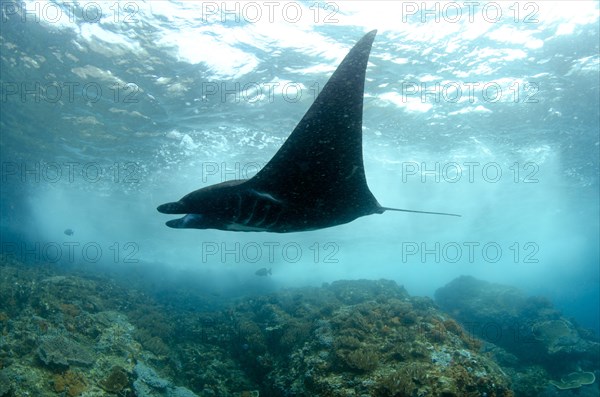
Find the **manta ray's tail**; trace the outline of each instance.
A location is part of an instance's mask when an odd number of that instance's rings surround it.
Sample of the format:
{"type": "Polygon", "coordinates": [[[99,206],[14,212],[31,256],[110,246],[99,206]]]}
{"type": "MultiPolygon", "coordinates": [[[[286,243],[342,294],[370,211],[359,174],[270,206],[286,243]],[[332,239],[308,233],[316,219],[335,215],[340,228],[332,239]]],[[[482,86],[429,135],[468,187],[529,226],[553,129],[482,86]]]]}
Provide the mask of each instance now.
{"type": "Polygon", "coordinates": [[[415,210],[399,209],[387,207],[380,207],[382,211],[394,211],[407,212],[424,214],[443,215],[450,216],[461,217],[461,215],[457,214],[438,212],[421,211],[415,210]]]}

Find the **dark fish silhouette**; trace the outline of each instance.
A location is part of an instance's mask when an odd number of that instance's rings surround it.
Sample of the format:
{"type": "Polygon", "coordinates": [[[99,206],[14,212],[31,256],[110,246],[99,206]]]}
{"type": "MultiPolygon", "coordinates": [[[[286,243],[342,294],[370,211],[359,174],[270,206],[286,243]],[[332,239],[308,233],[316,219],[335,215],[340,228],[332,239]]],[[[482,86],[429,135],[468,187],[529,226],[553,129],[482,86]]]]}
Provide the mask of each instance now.
{"type": "Polygon", "coordinates": [[[71,229],[66,229],[64,232],[65,235],[72,236],[74,233],[75,232],[71,229]]]}
{"type": "Polygon", "coordinates": [[[255,272],[255,275],[260,276],[264,276],[271,275],[271,268],[267,269],[268,268],[261,268],[255,272]]]}
{"type": "Polygon", "coordinates": [[[372,44],[377,31],[373,30],[365,35],[352,49],[339,66],[290,136],[266,166],[250,179],[223,182],[191,192],[178,201],[160,205],[156,210],[166,214],[188,214],[182,218],[168,221],[166,225],[173,228],[217,229],[235,231],[262,231],[282,233],[315,230],[351,222],[356,218],[389,210],[444,215],[460,216],[454,214],[397,209],[380,206],[368,187],[363,166],[362,143],[362,120],[365,73],[372,44]]]}

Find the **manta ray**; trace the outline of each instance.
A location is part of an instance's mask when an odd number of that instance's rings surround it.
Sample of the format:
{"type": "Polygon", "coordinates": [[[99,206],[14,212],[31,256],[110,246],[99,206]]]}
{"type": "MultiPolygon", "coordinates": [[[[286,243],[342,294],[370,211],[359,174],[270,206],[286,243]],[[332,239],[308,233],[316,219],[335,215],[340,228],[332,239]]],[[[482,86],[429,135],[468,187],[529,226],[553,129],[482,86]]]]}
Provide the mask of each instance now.
{"type": "Polygon", "coordinates": [[[257,231],[283,233],[317,230],[347,223],[364,216],[383,213],[388,210],[441,215],[460,216],[455,214],[399,209],[381,206],[368,187],[363,164],[362,143],[362,123],[365,74],[372,45],[377,32],[373,30],[356,43],[335,71],[295,129],[269,162],[251,179],[227,181],[199,189],[188,194],[178,201],[160,205],[156,210],[165,214],[188,214],[183,217],[166,222],[167,227],[176,228],[217,229],[228,231],[257,231]]]}

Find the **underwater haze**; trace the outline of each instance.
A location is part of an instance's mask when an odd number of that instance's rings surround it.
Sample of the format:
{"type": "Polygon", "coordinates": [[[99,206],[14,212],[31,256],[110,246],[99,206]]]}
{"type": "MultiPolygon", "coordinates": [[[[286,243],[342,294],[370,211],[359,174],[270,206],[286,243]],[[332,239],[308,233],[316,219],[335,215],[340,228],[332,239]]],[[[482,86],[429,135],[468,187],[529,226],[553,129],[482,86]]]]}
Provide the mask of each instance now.
{"type": "Polygon", "coordinates": [[[582,326],[599,331],[599,111],[599,5],[594,1],[490,3],[352,2],[65,2],[2,2],[0,42],[1,55],[0,142],[2,170],[1,207],[1,251],[27,264],[54,264],[65,269],[100,271],[151,280],[157,290],[188,288],[222,299],[345,280],[394,280],[412,295],[433,297],[434,291],[462,275],[517,287],[529,295],[542,295],[582,326]],[[265,165],[284,142],[349,49],[371,29],[378,29],[367,67],[364,101],[363,150],[367,183],[381,206],[461,214],[461,218],[396,212],[359,218],[351,223],[315,231],[281,234],[168,228],[164,223],[173,217],[156,212],[159,204],[175,201],[191,191],[220,182],[251,177],[265,165]]]}

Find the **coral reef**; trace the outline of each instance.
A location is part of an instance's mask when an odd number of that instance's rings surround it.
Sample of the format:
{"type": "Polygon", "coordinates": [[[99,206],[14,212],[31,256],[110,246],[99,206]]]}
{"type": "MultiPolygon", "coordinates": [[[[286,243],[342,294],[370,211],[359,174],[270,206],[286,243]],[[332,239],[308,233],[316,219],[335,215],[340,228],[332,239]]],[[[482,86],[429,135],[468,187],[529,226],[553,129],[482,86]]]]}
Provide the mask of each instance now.
{"type": "Polygon", "coordinates": [[[66,393],[67,396],[71,397],[75,397],[79,396],[86,390],[87,386],[85,378],[83,374],[75,371],[68,370],[63,374],[55,374],[53,380],[53,389],[58,393],[66,393]]]}
{"type": "Polygon", "coordinates": [[[139,361],[134,368],[134,372],[138,378],[132,383],[137,397],[199,397],[190,390],[181,386],[174,386],[172,382],[159,376],[154,369],[139,361]]]}
{"type": "MultiPolygon", "coordinates": [[[[78,274],[51,266],[34,268],[0,259],[0,328],[0,397],[32,395],[42,397],[97,397],[111,395],[119,397],[268,397],[317,396],[330,397],[363,396],[385,397],[392,396],[481,396],[512,397],[517,389],[520,396],[539,396],[560,390],[548,380],[563,378],[556,384],[565,385],[575,381],[574,375],[551,376],[548,370],[537,364],[515,369],[520,357],[507,347],[478,340],[452,316],[439,310],[430,298],[411,296],[393,281],[381,280],[337,281],[320,287],[285,290],[270,294],[241,298],[213,309],[185,304],[190,291],[160,291],[164,300],[101,275],[78,274]]],[[[533,342],[547,355],[550,346],[562,354],[575,354],[563,348],[578,331],[546,307],[546,316],[540,316],[528,328],[533,342]]],[[[589,377],[578,390],[590,390],[589,377]]],[[[513,303],[519,300],[504,298],[513,303]]]]}
{"type": "Polygon", "coordinates": [[[162,378],[157,374],[155,370],[141,362],[138,362],[134,368],[134,371],[138,382],[142,382],[148,386],[155,389],[165,389],[172,386],[171,382],[167,380],[162,378]]]}
{"type": "Polygon", "coordinates": [[[572,352],[576,349],[583,349],[584,353],[587,347],[575,329],[572,324],[564,319],[551,320],[538,322],[532,325],[532,333],[535,339],[541,342],[545,347],[548,354],[551,355],[558,353],[572,352]]]}
{"type": "Polygon", "coordinates": [[[265,391],[268,396],[305,395],[334,396],[365,395],[391,396],[396,395],[449,395],[461,396],[476,392],[495,396],[512,396],[508,380],[496,365],[470,348],[474,343],[456,322],[448,322],[448,330],[443,324],[450,319],[439,311],[429,298],[410,298],[405,290],[393,282],[384,280],[375,281],[360,280],[356,281],[338,281],[304,295],[302,310],[289,303],[293,298],[286,293],[276,293],[277,305],[270,309],[277,316],[265,315],[260,307],[255,309],[241,305],[236,308],[237,315],[246,317],[249,309],[255,312],[261,321],[313,322],[312,336],[293,346],[287,346],[275,343],[268,362],[264,362],[264,383],[272,385],[265,391]],[[326,301],[328,315],[323,318],[320,307],[326,301]],[[445,363],[435,359],[439,351],[444,351],[445,363]]]}
{"type": "Polygon", "coordinates": [[[120,366],[114,366],[110,371],[106,378],[103,379],[98,382],[98,386],[99,386],[104,390],[111,393],[117,393],[125,389],[130,383],[128,374],[125,369],[120,366]]]}
{"type": "Polygon", "coordinates": [[[369,372],[376,368],[378,364],[378,354],[374,351],[363,348],[360,348],[356,350],[351,350],[344,353],[338,351],[338,353],[349,369],[356,370],[359,372],[369,372]]]}
{"type": "Polygon", "coordinates": [[[564,377],[559,381],[550,381],[550,383],[560,390],[575,389],[580,387],[584,385],[589,385],[595,383],[595,377],[593,373],[589,372],[581,372],[577,372],[571,373],[564,377]]]}
{"type": "Polygon", "coordinates": [[[92,364],[93,358],[89,350],[77,342],[62,335],[44,335],[39,339],[38,355],[39,359],[47,366],[68,367],[71,365],[82,366],[88,366],[92,364]]]}
{"type": "MultiPolygon", "coordinates": [[[[521,291],[513,287],[481,281],[472,277],[461,276],[435,292],[435,299],[439,306],[463,324],[466,329],[478,338],[486,341],[484,349],[495,359],[514,380],[512,387],[524,397],[541,395],[543,387],[553,378],[564,378],[570,372],[582,373],[580,369],[591,371],[597,370],[600,345],[598,339],[565,318],[545,299],[538,297],[528,297],[521,291]]],[[[564,385],[572,383],[565,381],[564,385]]]]}
{"type": "Polygon", "coordinates": [[[11,386],[9,382],[9,378],[5,370],[0,370],[0,397],[8,396],[11,389],[11,386]]]}
{"type": "Polygon", "coordinates": [[[243,391],[234,393],[233,397],[259,397],[260,395],[259,391],[255,390],[250,391],[250,390],[246,391],[243,391]]]}

